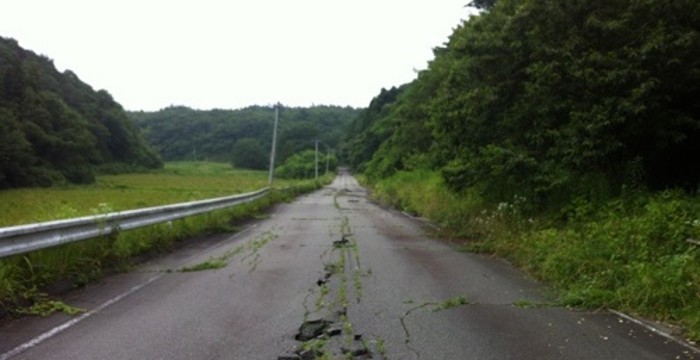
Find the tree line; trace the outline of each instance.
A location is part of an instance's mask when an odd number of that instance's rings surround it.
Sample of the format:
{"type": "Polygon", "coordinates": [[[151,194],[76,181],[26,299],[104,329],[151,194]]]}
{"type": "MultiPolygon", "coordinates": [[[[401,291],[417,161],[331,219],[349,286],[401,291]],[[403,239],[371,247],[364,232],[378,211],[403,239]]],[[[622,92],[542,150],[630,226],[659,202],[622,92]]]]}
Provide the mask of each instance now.
{"type": "Polygon", "coordinates": [[[700,2],[692,0],[663,1],[659,0],[613,1],[498,0],[477,2],[483,11],[458,25],[445,45],[434,49],[434,58],[413,82],[397,88],[383,89],[349,126],[343,148],[346,161],[372,179],[382,179],[400,170],[425,169],[439,170],[446,184],[453,190],[477,189],[488,199],[499,201],[518,195],[537,200],[537,204],[558,204],[579,196],[613,196],[628,188],[663,189],[673,187],[697,190],[700,174],[695,155],[700,154],[700,52],[700,2]]]}
{"type": "Polygon", "coordinates": [[[104,90],[95,91],[70,71],[59,72],[49,58],[21,48],[14,39],[0,37],[0,188],[28,186],[48,186],[59,183],[93,183],[95,171],[124,171],[163,166],[159,156],[149,148],[129,119],[121,106],[104,90]]]}
{"type": "MultiPolygon", "coordinates": [[[[232,162],[235,167],[258,169],[266,169],[269,165],[269,160],[275,111],[273,106],[252,106],[235,110],[197,110],[181,106],[172,106],[156,112],[130,112],[129,115],[143,132],[145,137],[166,161],[189,160],[202,160],[232,162]]],[[[330,106],[314,106],[310,107],[280,107],[279,117],[276,164],[280,165],[293,155],[314,148],[314,140],[320,140],[320,148],[324,153],[330,149],[336,149],[344,136],[344,130],[361,110],[350,107],[330,106]]]]}

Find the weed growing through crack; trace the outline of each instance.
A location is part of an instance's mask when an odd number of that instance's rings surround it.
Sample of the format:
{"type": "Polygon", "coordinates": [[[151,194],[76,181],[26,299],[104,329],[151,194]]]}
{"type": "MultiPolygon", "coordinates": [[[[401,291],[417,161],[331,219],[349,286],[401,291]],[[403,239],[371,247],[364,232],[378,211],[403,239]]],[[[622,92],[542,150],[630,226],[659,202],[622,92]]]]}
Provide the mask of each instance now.
{"type": "Polygon", "coordinates": [[[248,249],[248,254],[241,260],[245,260],[252,256],[259,255],[258,252],[262,247],[271,241],[279,237],[271,231],[267,231],[263,233],[258,238],[250,242],[246,246],[247,251],[248,249]]]}
{"type": "Polygon", "coordinates": [[[309,353],[310,359],[319,360],[331,360],[331,354],[326,351],[326,347],[328,343],[328,339],[324,336],[324,337],[314,339],[306,341],[301,344],[301,348],[302,352],[309,353]]]}
{"type": "Polygon", "coordinates": [[[463,305],[469,304],[465,296],[461,295],[460,295],[449,299],[437,304],[437,306],[432,310],[435,312],[449,309],[457,307],[463,305]]]}
{"type": "Polygon", "coordinates": [[[358,305],[361,301],[362,295],[362,291],[361,274],[359,270],[355,270],[354,272],[353,281],[355,293],[355,298],[358,305]]]}
{"type": "Polygon", "coordinates": [[[362,273],[360,270],[360,261],[358,247],[356,239],[353,239],[349,246],[353,253],[355,261],[356,267],[353,272],[353,282],[355,293],[355,298],[357,303],[359,304],[361,300],[362,296],[362,283],[361,279],[362,273]]]}
{"type": "Polygon", "coordinates": [[[320,289],[319,296],[316,301],[316,311],[320,310],[321,309],[325,306],[325,298],[328,293],[329,295],[330,289],[326,284],[321,284],[320,289]]]}
{"type": "Polygon", "coordinates": [[[346,262],[345,258],[346,256],[346,250],[344,247],[339,253],[338,267],[341,275],[341,279],[340,286],[338,292],[338,304],[341,308],[345,309],[348,305],[347,296],[347,277],[345,272],[346,262]]]}
{"type": "Polygon", "coordinates": [[[246,250],[250,251],[242,260],[242,261],[252,256],[254,256],[252,260],[248,262],[250,268],[249,273],[255,270],[260,261],[259,249],[269,242],[277,238],[278,236],[269,231],[263,233],[260,237],[246,244],[242,244],[237,246],[232,249],[227,251],[222,255],[192,266],[184,267],[179,270],[181,272],[190,272],[206,270],[214,270],[226,267],[228,264],[228,260],[241,253],[246,250]]]}
{"type": "Polygon", "coordinates": [[[382,358],[382,359],[386,359],[386,353],[387,353],[385,341],[383,338],[377,338],[375,348],[378,353],[379,353],[382,358]]]}
{"type": "Polygon", "coordinates": [[[334,198],[334,205],[336,209],[340,210],[341,208],[339,203],[338,200],[339,197],[342,196],[346,195],[349,191],[348,189],[343,189],[335,193],[334,198]]]}
{"type": "Polygon", "coordinates": [[[351,345],[354,339],[354,333],[353,329],[352,324],[348,319],[346,315],[342,315],[344,316],[341,316],[341,321],[343,329],[343,333],[345,334],[344,339],[346,345],[351,345]]]}
{"type": "Polygon", "coordinates": [[[325,271],[326,271],[331,274],[339,274],[342,270],[342,268],[336,263],[332,263],[330,264],[326,264],[324,267],[325,271]]]}
{"type": "Polygon", "coordinates": [[[226,260],[231,258],[235,256],[245,250],[245,245],[239,245],[234,248],[230,250],[227,251],[222,257],[223,260],[226,260]]]}
{"type": "Polygon", "coordinates": [[[181,272],[192,272],[206,270],[214,270],[226,267],[228,264],[227,262],[221,259],[211,259],[204,262],[188,267],[184,267],[179,270],[181,272]]]}

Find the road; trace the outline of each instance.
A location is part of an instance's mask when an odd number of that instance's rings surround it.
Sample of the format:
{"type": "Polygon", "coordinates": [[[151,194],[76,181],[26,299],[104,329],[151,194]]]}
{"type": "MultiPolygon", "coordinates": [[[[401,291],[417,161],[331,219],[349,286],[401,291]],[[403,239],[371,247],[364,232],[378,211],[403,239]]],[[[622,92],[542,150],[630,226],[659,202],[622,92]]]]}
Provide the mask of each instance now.
{"type": "Polygon", "coordinates": [[[457,251],[454,246],[431,238],[426,223],[369,202],[366,191],[349,175],[340,174],[330,186],[275,208],[268,218],[259,221],[238,233],[205,237],[168,256],[145,263],[129,273],[116,275],[71,295],[64,301],[89,311],[79,316],[56,315],[48,318],[23,318],[0,327],[0,359],[294,359],[314,355],[325,358],[426,359],[689,359],[700,358],[695,351],[605,311],[578,311],[557,306],[548,295],[547,288],[501,260],[457,251]],[[198,264],[221,264],[197,271],[181,271],[198,264]],[[312,340],[306,339],[320,333],[326,334],[312,340]]]}

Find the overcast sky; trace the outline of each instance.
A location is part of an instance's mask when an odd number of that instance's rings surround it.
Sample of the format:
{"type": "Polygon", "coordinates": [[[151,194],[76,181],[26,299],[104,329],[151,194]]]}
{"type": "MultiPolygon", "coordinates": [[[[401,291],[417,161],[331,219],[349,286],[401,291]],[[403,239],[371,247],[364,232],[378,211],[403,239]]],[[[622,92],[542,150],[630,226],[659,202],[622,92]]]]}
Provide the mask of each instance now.
{"type": "Polygon", "coordinates": [[[0,13],[0,36],[14,38],[24,48],[49,57],[60,71],[70,69],[95,89],[105,89],[128,110],[155,110],[172,105],[183,105],[200,109],[231,109],[254,105],[268,105],[278,102],[292,106],[327,104],[365,107],[381,88],[403,84],[415,78],[415,71],[427,68],[427,62],[433,58],[432,49],[446,42],[453,29],[474,10],[464,7],[469,0],[206,0],[189,1],[168,0],[129,0],[111,1],[89,0],[20,0],[5,2],[0,13]]]}

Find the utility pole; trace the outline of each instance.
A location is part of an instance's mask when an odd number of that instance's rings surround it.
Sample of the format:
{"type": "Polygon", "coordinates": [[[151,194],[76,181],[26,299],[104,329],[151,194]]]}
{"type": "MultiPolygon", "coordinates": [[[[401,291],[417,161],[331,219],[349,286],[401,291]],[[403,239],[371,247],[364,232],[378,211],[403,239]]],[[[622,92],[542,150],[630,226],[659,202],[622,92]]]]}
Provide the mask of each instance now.
{"type": "Polygon", "coordinates": [[[272,186],[273,181],[276,147],[277,129],[279,117],[279,109],[280,105],[278,101],[275,107],[275,116],[273,129],[273,133],[271,151],[270,158],[269,177],[268,186],[272,186]]]}
{"type": "Polygon", "coordinates": [[[317,138],[315,141],[315,179],[318,180],[318,144],[319,140],[317,138]]]}

